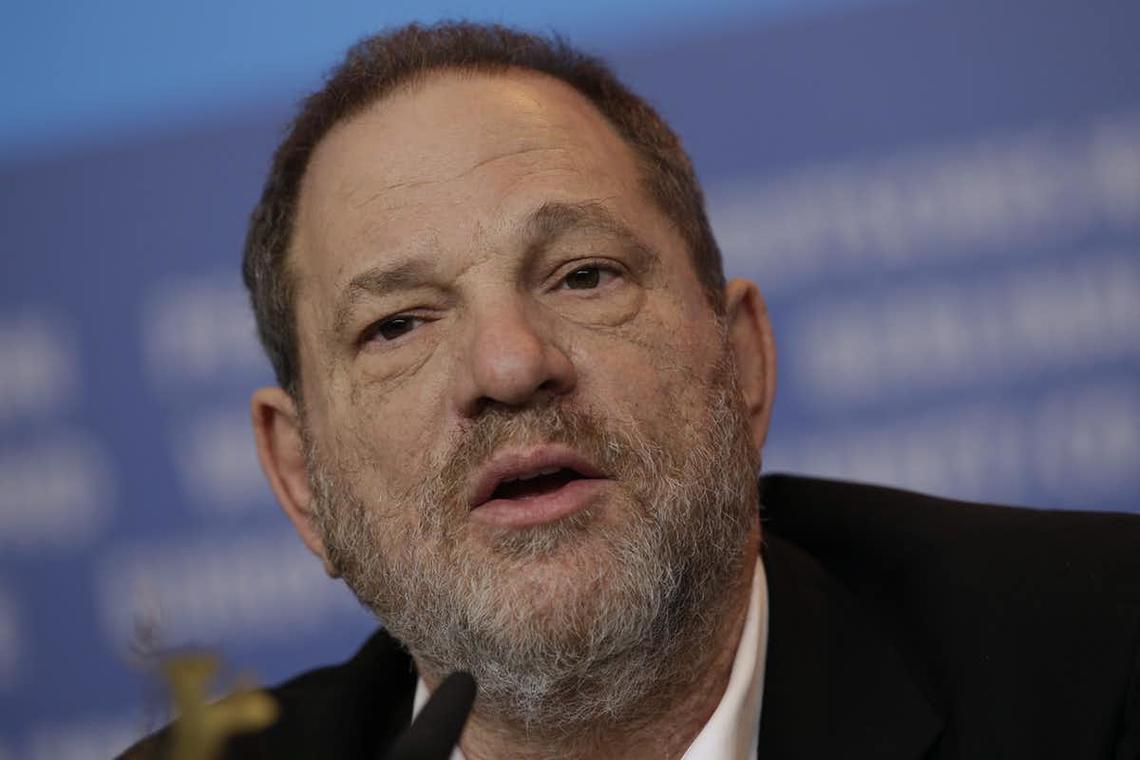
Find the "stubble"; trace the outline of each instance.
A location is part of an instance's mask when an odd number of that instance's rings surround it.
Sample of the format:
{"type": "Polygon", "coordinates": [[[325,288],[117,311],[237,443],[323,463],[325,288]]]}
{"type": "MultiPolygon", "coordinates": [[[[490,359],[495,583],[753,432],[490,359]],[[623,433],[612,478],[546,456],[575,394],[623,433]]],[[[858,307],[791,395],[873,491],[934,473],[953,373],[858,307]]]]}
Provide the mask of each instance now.
{"type": "Polygon", "coordinates": [[[728,347],[712,371],[702,408],[679,418],[668,438],[654,437],[632,424],[622,424],[558,401],[524,408],[487,410],[436,460],[425,464],[421,481],[382,500],[357,493],[353,469],[326,458],[307,436],[306,447],[318,526],[330,560],[358,597],[425,668],[438,676],[462,669],[474,674],[479,688],[477,710],[483,718],[520,728],[529,734],[555,737],[645,719],[689,684],[704,660],[695,654],[710,648],[741,567],[746,537],[755,517],[757,459],[728,347]],[[544,442],[568,444],[599,467],[614,482],[604,498],[564,520],[523,530],[490,531],[469,521],[464,491],[471,472],[501,448],[544,442]]]}

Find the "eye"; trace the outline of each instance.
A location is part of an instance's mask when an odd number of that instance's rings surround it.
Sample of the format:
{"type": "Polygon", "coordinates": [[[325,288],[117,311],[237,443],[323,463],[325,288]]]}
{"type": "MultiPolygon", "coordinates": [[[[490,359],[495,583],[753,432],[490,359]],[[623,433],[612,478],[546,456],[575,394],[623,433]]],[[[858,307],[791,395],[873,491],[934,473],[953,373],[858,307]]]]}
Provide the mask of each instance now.
{"type": "Polygon", "coordinates": [[[423,321],[419,317],[408,315],[397,315],[377,322],[370,326],[362,337],[364,342],[378,336],[387,341],[395,340],[413,330],[423,321]]]}
{"type": "Polygon", "coordinates": [[[609,269],[598,265],[590,264],[573,270],[563,277],[561,284],[565,289],[580,290],[594,289],[616,276],[616,273],[609,269]]]}

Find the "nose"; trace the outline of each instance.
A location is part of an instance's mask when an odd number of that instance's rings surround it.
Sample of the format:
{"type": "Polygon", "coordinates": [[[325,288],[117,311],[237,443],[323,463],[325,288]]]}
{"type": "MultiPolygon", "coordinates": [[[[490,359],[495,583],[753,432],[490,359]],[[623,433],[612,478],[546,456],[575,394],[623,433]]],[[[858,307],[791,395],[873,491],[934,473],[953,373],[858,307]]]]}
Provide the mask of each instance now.
{"type": "Polygon", "coordinates": [[[552,338],[550,326],[526,309],[522,303],[509,300],[486,306],[476,313],[471,314],[460,378],[456,388],[458,408],[464,416],[473,417],[490,405],[524,406],[544,394],[553,396],[568,393],[576,385],[576,372],[570,357],[552,338]]]}

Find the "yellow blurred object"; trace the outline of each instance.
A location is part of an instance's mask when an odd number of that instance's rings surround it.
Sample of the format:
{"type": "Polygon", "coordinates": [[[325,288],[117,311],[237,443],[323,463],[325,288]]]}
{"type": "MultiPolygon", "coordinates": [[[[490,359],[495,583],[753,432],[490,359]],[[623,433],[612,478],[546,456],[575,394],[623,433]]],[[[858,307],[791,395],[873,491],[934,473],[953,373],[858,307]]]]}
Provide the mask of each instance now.
{"type": "Polygon", "coordinates": [[[178,717],[171,727],[171,742],[168,760],[215,760],[227,739],[234,735],[264,728],[273,723],[278,714],[278,706],[267,692],[250,687],[238,687],[233,693],[214,703],[207,702],[207,687],[219,668],[218,657],[209,654],[199,653],[175,657],[163,663],[163,672],[169,683],[178,717]]]}

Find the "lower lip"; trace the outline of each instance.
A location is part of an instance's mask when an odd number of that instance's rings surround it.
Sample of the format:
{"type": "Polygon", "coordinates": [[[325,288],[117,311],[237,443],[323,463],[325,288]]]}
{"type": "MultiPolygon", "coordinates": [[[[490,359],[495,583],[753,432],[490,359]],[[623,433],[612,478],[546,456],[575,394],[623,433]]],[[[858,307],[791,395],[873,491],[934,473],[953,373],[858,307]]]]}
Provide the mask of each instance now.
{"type": "Polygon", "coordinates": [[[493,526],[504,528],[523,528],[553,522],[580,511],[590,505],[603,491],[610,481],[606,479],[582,479],[571,481],[553,492],[514,499],[493,499],[475,508],[471,513],[471,519],[493,526]]]}

